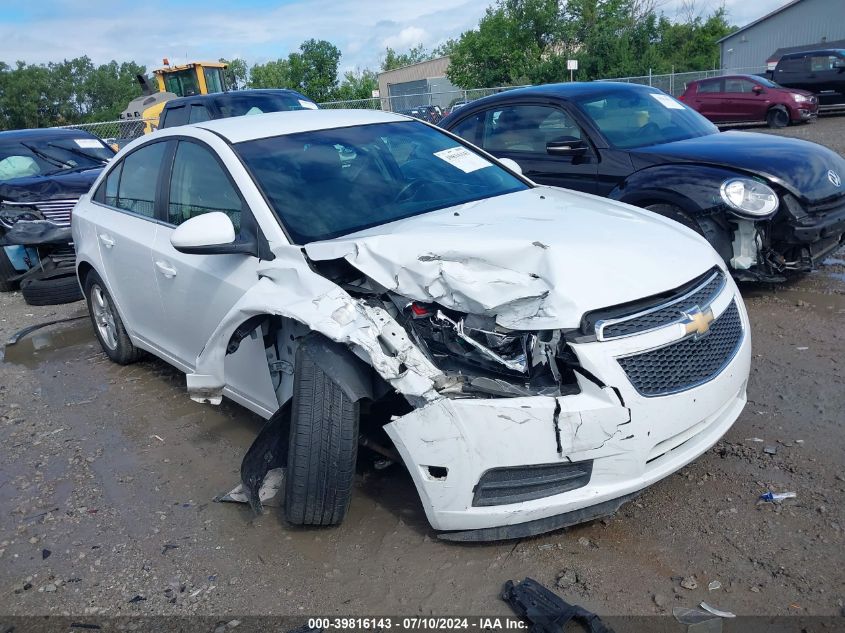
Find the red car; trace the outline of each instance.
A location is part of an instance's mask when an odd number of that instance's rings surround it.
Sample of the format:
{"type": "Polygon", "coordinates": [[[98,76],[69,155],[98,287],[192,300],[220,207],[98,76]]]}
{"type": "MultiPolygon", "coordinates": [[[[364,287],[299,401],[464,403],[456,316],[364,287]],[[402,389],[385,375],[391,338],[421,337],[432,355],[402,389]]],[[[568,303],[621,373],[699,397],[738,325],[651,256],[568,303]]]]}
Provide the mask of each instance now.
{"type": "Polygon", "coordinates": [[[712,121],[717,123],[755,121],[765,121],[770,127],[777,128],[785,127],[791,123],[806,122],[816,118],[818,111],[818,100],[812,93],[802,90],[786,88],[762,77],[751,75],[731,75],[689,82],[679,99],[712,121]]]}

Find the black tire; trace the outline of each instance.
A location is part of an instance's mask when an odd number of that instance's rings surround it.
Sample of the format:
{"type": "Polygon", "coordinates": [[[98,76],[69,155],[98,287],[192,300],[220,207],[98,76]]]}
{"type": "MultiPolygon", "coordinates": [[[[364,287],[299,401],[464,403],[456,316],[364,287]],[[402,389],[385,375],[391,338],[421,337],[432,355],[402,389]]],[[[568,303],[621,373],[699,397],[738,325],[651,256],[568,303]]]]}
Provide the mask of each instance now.
{"type": "Polygon", "coordinates": [[[787,127],[790,122],[790,117],[788,112],[784,108],[778,107],[773,107],[768,111],[766,119],[768,127],[777,129],[787,127]]]}
{"type": "Polygon", "coordinates": [[[348,398],[334,381],[318,367],[306,353],[299,352],[296,359],[291,416],[290,441],[285,486],[285,516],[289,522],[299,525],[337,525],[345,518],[351,497],[357,453],[359,418],[359,405],[348,398]]]}
{"type": "Polygon", "coordinates": [[[24,278],[20,284],[21,292],[25,301],[30,305],[41,306],[62,304],[74,302],[84,298],[77,279],[76,272],[72,271],[58,274],[54,271],[44,274],[35,274],[24,278]]]}
{"type": "Polygon", "coordinates": [[[728,264],[733,255],[731,235],[711,219],[707,218],[697,219],[677,206],[666,203],[659,203],[646,206],[646,209],[675,221],[693,230],[705,238],[723,259],[728,264]]]}
{"type": "Polygon", "coordinates": [[[17,275],[18,271],[13,266],[7,255],[3,246],[0,246],[0,292],[7,292],[15,290],[17,286],[16,282],[9,281],[10,278],[17,275]]]}
{"type": "Polygon", "coordinates": [[[111,297],[101,279],[93,270],[84,279],[85,296],[95,333],[105,354],[113,361],[122,365],[134,363],[142,356],[143,352],[134,345],[128,335],[111,297]],[[106,316],[100,309],[100,298],[104,298],[110,316],[106,316]],[[106,331],[113,325],[113,341],[110,341],[106,331]]]}

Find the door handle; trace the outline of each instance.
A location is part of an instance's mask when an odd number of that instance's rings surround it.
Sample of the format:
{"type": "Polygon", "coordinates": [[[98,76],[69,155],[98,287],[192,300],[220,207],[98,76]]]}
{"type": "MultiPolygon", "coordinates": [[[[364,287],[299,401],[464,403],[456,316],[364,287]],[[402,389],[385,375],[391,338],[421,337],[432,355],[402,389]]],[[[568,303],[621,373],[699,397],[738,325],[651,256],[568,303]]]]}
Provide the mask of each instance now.
{"type": "Polygon", "coordinates": [[[110,249],[115,245],[115,241],[109,235],[105,234],[99,234],[98,237],[101,242],[105,247],[110,249]]]}
{"type": "Polygon", "coordinates": [[[176,276],[177,270],[166,263],[168,262],[160,261],[156,261],[155,264],[156,267],[163,276],[167,278],[172,278],[176,276]]]}

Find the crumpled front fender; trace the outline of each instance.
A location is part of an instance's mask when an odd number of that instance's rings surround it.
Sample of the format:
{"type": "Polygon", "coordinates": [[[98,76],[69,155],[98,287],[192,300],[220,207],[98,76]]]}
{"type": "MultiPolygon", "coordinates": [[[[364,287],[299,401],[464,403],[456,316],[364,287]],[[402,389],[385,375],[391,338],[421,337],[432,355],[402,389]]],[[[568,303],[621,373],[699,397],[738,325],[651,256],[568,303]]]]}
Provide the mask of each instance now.
{"type": "Polygon", "coordinates": [[[413,403],[430,401],[440,397],[434,386],[443,375],[412,342],[403,328],[382,308],[369,305],[363,300],[357,299],[329,280],[312,271],[297,247],[281,247],[274,250],[275,259],[262,264],[258,271],[258,280],[232,307],[216,328],[196,360],[195,371],[187,375],[187,386],[191,399],[219,405],[224,385],[224,363],[228,341],[237,327],[250,317],[263,314],[276,315],[292,319],[338,343],[344,344],[373,367],[378,374],[413,403]]]}

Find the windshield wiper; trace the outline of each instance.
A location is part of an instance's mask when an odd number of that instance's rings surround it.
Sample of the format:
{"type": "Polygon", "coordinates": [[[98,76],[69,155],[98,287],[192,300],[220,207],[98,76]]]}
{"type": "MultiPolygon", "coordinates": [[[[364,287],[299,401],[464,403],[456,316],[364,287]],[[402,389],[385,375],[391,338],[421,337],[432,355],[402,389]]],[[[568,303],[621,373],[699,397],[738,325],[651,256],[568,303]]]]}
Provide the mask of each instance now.
{"type": "Polygon", "coordinates": [[[36,148],[26,143],[22,142],[20,144],[30,150],[34,154],[56,166],[64,170],[71,164],[67,162],[55,157],[36,148]]]}
{"type": "Polygon", "coordinates": [[[53,143],[47,143],[47,145],[59,149],[70,152],[89,159],[96,161],[102,165],[105,165],[108,161],[108,160],[88,153],[76,148],[59,146],[53,143]]]}

